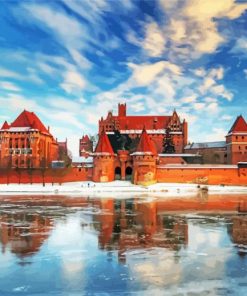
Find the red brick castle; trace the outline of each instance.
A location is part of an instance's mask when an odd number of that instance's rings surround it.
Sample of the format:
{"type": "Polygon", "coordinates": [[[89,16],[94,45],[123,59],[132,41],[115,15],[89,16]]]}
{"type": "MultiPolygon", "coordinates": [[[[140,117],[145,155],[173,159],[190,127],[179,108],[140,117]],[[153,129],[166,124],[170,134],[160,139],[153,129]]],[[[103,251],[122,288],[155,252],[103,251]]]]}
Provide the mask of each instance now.
{"type": "Polygon", "coordinates": [[[25,168],[30,167],[35,168],[44,167],[48,167],[52,161],[58,159],[58,144],[50,132],[49,127],[47,129],[34,112],[30,112],[25,110],[10,124],[5,121],[0,130],[0,167],[12,167],[25,168]]]}
{"type": "Polygon", "coordinates": [[[131,140],[139,138],[143,130],[144,126],[150,138],[155,144],[158,153],[162,153],[164,148],[163,145],[166,139],[167,131],[168,130],[176,153],[182,153],[185,145],[187,144],[188,138],[188,129],[186,120],[181,121],[175,110],[172,115],[168,116],[161,116],[155,115],[145,116],[127,115],[127,108],[126,104],[118,104],[118,115],[114,116],[112,112],[108,112],[106,119],[101,118],[99,121],[99,135],[103,129],[107,132],[105,133],[109,135],[117,131],[121,135],[123,135],[131,139],[131,140]]]}
{"type": "MultiPolygon", "coordinates": [[[[65,169],[63,174],[58,174],[63,181],[83,181],[108,182],[116,180],[131,180],[134,184],[149,185],[158,182],[189,182],[201,184],[247,184],[247,124],[242,116],[238,116],[236,120],[226,136],[226,141],[209,143],[196,143],[188,144],[187,121],[181,121],[175,110],[171,116],[135,116],[127,115],[126,104],[118,104],[118,115],[114,115],[110,111],[105,119],[101,118],[98,126],[99,136],[95,149],[91,138],[86,135],[80,140],[80,155],[85,156],[82,162],[65,169]]],[[[39,170],[35,170],[35,182],[40,182],[46,178],[48,182],[54,182],[53,162],[59,160],[59,145],[63,153],[67,154],[67,143],[58,142],[40,120],[35,113],[24,110],[10,125],[5,121],[0,131],[0,169],[0,182],[6,182],[6,168],[21,168],[23,173],[19,175],[19,183],[23,182],[20,178],[27,182],[29,177],[27,168],[48,168],[47,173],[40,178],[39,170]]],[[[8,180],[16,182],[15,170],[8,171],[8,180]]]]}

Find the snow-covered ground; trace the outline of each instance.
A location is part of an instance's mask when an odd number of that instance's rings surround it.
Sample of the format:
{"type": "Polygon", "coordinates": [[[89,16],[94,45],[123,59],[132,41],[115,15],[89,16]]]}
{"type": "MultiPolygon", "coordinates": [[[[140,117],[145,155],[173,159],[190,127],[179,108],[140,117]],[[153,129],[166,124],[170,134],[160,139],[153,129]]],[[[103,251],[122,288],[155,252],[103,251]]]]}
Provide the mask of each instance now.
{"type": "Polygon", "coordinates": [[[148,186],[133,185],[128,181],[115,181],[113,182],[105,183],[83,182],[77,182],[63,183],[62,185],[54,184],[45,184],[45,187],[41,184],[11,184],[7,185],[3,184],[0,185],[0,195],[45,194],[71,194],[101,195],[114,196],[116,197],[131,194],[129,193],[138,194],[153,193],[164,196],[171,195],[192,195],[205,190],[209,193],[230,194],[236,193],[239,194],[247,194],[247,186],[230,186],[200,185],[199,189],[197,184],[166,183],[158,183],[148,186]]]}

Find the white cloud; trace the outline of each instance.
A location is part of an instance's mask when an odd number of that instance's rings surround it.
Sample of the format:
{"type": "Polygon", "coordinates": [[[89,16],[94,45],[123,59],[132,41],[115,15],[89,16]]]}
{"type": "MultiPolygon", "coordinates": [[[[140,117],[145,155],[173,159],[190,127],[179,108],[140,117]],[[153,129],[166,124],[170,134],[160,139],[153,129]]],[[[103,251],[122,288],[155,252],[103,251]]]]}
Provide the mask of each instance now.
{"type": "Polygon", "coordinates": [[[31,68],[27,68],[25,69],[27,73],[21,74],[19,72],[15,72],[15,71],[3,68],[0,68],[0,77],[8,78],[13,79],[29,82],[32,82],[36,84],[40,84],[44,82],[43,81],[37,74],[35,70],[31,68]]]}
{"type": "Polygon", "coordinates": [[[76,64],[77,65],[82,69],[90,69],[92,65],[90,61],[77,50],[75,49],[70,49],[70,52],[71,56],[76,64]]]}
{"type": "Polygon", "coordinates": [[[145,107],[143,102],[139,102],[135,103],[132,103],[131,105],[131,109],[135,111],[133,112],[139,112],[145,110],[145,107]]]}
{"type": "Polygon", "coordinates": [[[141,64],[139,65],[131,63],[128,63],[129,68],[133,71],[131,78],[130,76],[130,81],[133,80],[137,85],[142,86],[146,86],[153,82],[159,74],[166,70],[168,71],[168,73],[179,75],[181,74],[182,70],[180,67],[174,64],[167,61],[161,61],[151,64],[141,64]]]}
{"type": "Polygon", "coordinates": [[[13,83],[5,81],[0,81],[0,90],[1,88],[5,90],[17,92],[21,91],[21,89],[13,83]]]}
{"type": "Polygon", "coordinates": [[[218,109],[218,103],[217,102],[213,102],[208,105],[207,106],[207,110],[210,112],[217,113],[218,109]]]}
{"type": "Polygon", "coordinates": [[[146,50],[150,57],[159,57],[163,53],[165,46],[166,41],[164,36],[162,32],[159,28],[157,24],[158,23],[153,22],[146,24],[146,35],[144,40],[142,44],[144,50],[146,50]]]}
{"type": "Polygon", "coordinates": [[[233,121],[233,116],[229,115],[223,115],[221,118],[222,120],[227,121],[233,121]]]}
{"type": "Polygon", "coordinates": [[[69,98],[58,97],[54,97],[51,99],[47,99],[47,104],[48,104],[54,108],[65,110],[69,112],[74,112],[79,113],[81,109],[82,111],[82,106],[80,101],[76,101],[69,98]]]}
{"type": "Polygon", "coordinates": [[[203,94],[204,94],[211,89],[212,86],[216,84],[216,81],[210,77],[206,77],[203,82],[203,83],[199,88],[200,93],[203,94]]]}
{"type": "Polygon", "coordinates": [[[2,68],[0,68],[0,77],[10,78],[21,79],[22,77],[23,76],[19,73],[15,72],[14,71],[2,68]]]}
{"type": "Polygon", "coordinates": [[[131,63],[128,64],[129,68],[131,68],[133,72],[131,78],[132,79],[140,86],[146,86],[152,82],[156,77],[158,75],[164,70],[164,62],[161,61],[154,64],[150,64],[138,65],[131,63]]]}
{"type": "Polygon", "coordinates": [[[198,68],[193,71],[196,76],[203,77],[206,75],[206,72],[204,68],[200,67],[201,68],[198,68]]]}
{"type": "Polygon", "coordinates": [[[196,101],[197,97],[194,93],[193,95],[186,97],[180,99],[181,103],[186,103],[184,104],[193,103],[196,101]]]}
{"type": "Polygon", "coordinates": [[[56,38],[66,47],[72,47],[79,48],[83,46],[82,36],[89,36],[85,29],[76,19],[71,16],[67,15],[60,10],[52,7],[34,3],[29,3],[25,2],[22,6],[27,12],[29,12],[32,17],[37,20],[42,24],[44,28],[51,30],[56,38]]]}
{"type": "Polygon", "coordinates": [[[215,140],[220,141],[224,141],[225,139],[226,134],[226,130],[225,130],[221,128],[213,128],[211,133],[207,135],[206,136],[205,141],[217,141],[215,140]]]}
{"type": "MultiPolygon", "coordinates": [[[[173,60],[177,60],[190,61],[199,57],[204,54],[214,53],[220,45],[228,39],[218,30],[218,20],[225,18],[229,20],[235,19],[242,15],[247,8],[247,4],[236,3],[235,0],[196,0],[172,1],[160,0],[160,5],[165,15],[166,19],[165,24],[157,25],[156,31],[159,32],[159,36],[165,36],[163,47],[160,43],[156,54],[162,54],[166,50],[170,53],[170,57],[173,60]]],[[[155,40],[150,39],[149,48],[155,48],[155,40]]]]}
{"type": "MultiPolygon", "coordinates": [[[[89,0],[84,0],[82,5],[81,1],[76,0],[72,1],[67,1],[63,0],[64,4],[70,9],[74,12],[79,15],[93,25],[93,29],[95,29],[95,26],[100,27],[100,26],[104,28],[105,27],[103,22],[101,18],[104,12],[110,9],[109,5],[110,6],[108,1],[102,0],[94,0],[93,2],[89,0]]],[[[123,1],[126,2],[128,1],[123,1]]]]}
{"type": "Polygon", "coordinates": [[[66,122],[66,124],[75,126],[76,127],[83,130],[84,128],[85,130],[85,126],[82,121],[77,118],[77,114],[75,114],[71,112],[65,111],[53,110],[52,113],[52,117],[53,121],[61,121],[66,122]]]}
{"type": "Polygon", "coordinates": [[[47,63],[43,62],[38,62],[37,65],[42,71],[49,75],[54,75],[57,70],[57,69],[53,67],[47,63]]]}
{"type": "Polygon", "coordinates": [[[201,110],[205,108],[205,104],[203,103],[194,103],[193,106],[194,109],[197,110],[201,110]]]}
{"type": "Polygon", "coordinates": [[[226,89],[224,85],[220,84],[221,85],[216,85],[211,88],[211,92],[216,95],[224,98],[228,100],[229,101],[231,101],[233,97],[233,95],[230,91],[226,89]]]}
{"type": "Polygon", "coordinates": [[[238,39],[237,40],[235,44],[231,50],[232,54],[233,53],[241,54],[241,53],[246,55],[247,51],[247,38],[243,37],[242,37],[238,39]]]}
{"type": "Polygon", "coordinates": [[[69,71],[64,73],[64,80],[60,85],[66,92],[70,94],[73,93],[77,93],[84,89],[86,85],[86,81],[78,72],[74,71],[69,71]]]}
{"type": "Polygon", "coordinates": [[[220,97],[224,98],[230,101],[233,99],[233,93],[229,90],[222,84],[218,82],[224,78],[224,76],[225,72],[223,67],[221,66],[216,68],[212,68],[206,71],[205,69],[201,68],[200,68],[198,73],[195,69],[194,73],[198,76],[203,78],[203,79],[202,83],[198,86],[198,90],[202,95],[207,96],[214,95],[212,96],[220,97]],[[203,76],[201,75],[203,72],[203,76]]]}
{"type": "Polygon", "coordinates": [[[206,103],[217,103],[218,100],[216,98],[212,97],[205,97],[204,100],[206,103]]]}

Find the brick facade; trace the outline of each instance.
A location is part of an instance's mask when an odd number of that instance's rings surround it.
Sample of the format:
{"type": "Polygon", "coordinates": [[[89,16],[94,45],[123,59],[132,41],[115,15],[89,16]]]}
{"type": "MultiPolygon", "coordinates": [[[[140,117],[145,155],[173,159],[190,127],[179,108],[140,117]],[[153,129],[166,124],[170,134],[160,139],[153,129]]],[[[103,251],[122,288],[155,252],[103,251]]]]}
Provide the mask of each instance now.
{"type": "Polygon", "coordinates": [[[51,134],[48,128],[45,127],[35,113],[24,110],[16,119],[13,123],[9,124],[5,122],[0,130],[0,167],[13,167],[24,168],[31,167],[35,168],[42,167],[46,167],[50,165],[52,161],[58,159],[58,144],[51,134]]]}

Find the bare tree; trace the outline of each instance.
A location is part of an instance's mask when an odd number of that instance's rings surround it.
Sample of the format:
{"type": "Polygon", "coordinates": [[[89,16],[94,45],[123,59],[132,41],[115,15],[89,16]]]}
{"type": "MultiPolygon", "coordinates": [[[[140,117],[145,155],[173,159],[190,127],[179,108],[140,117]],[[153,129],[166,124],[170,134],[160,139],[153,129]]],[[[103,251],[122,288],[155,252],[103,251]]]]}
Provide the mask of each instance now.
{"type": "Polygon", "coordinates": [[[27,171],[30,177],[30,183],[32,186],[33,182],[33,169],[34,171],[32,164],[32,162],[30,158],[28,158],[27,161],[27,171]]]}
{"type": "Polygon", "coordinates": [[[45,179],[46,165],[46,159],[47,158],[43,157],[40,162],[40,166],[42,177],[43,188],[44,186],[45,188],[45,179]]]}

